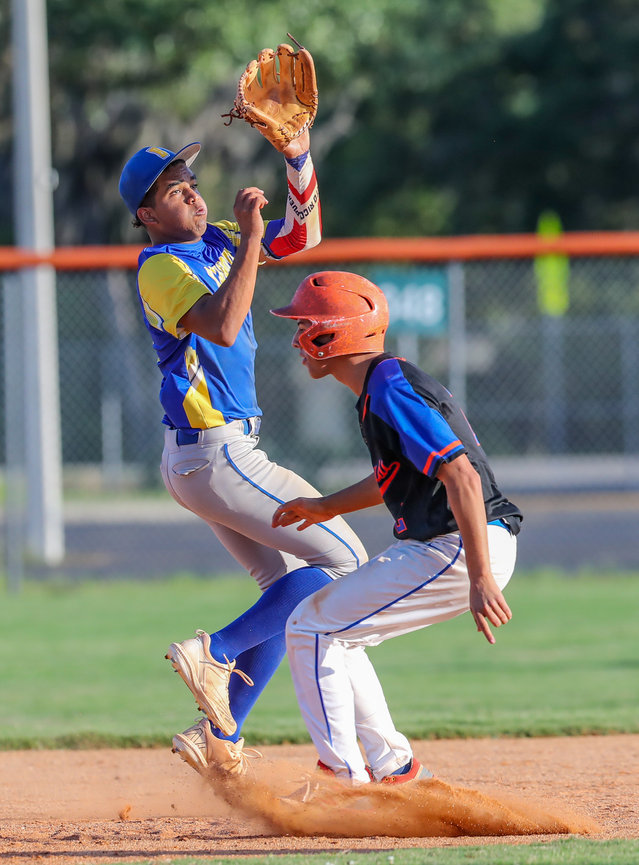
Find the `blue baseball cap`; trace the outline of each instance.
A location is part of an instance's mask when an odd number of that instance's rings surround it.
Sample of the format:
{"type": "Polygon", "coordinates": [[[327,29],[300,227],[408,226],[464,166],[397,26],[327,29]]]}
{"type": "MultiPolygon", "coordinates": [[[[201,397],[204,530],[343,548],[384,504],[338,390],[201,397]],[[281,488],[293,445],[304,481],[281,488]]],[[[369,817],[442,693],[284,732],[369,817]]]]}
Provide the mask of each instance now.
{"type": "Polygon", "coordinates": [[[188,167],[196,158],[201,148],[200,142],[194,142],[175,152],[159,146],[151,146],[143,148],[128,160],[122,171],[119,183],[119,192],[131,213],[135,215],[145,195],[166,167],[176,159],[182,159],[188,167]]]}

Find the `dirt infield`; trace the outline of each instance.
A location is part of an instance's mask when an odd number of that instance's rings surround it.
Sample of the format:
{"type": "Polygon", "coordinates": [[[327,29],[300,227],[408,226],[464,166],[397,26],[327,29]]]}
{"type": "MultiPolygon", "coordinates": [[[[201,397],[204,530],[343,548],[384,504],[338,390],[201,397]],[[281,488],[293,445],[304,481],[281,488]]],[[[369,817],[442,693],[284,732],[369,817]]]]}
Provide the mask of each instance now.
{"type": "Polygon", "coordinates": [[[180,856],[255,856],[278,852],[327,852],[499,843],[518,844],[551,839],[558,834],[585,834],[592,839],[639,838],[637,803],[639,771],[639,735],[527,739],[499,739],[414,742],[415,753],[442,780],[421,783],[409,794],[409,787],[349,802],[337,800],[331,815],[331,805],[281,807],[279,796],[292,791],[314,765],[315,753],[310,746],[266,747],[255,765],[250,784],[240,795],[210,785],[167,750],[36,751],[0,753],[0,853],[3,863],[27,863],[51,856],[57,865],[72,865],[100,861],[168,860],[180,856]]]}

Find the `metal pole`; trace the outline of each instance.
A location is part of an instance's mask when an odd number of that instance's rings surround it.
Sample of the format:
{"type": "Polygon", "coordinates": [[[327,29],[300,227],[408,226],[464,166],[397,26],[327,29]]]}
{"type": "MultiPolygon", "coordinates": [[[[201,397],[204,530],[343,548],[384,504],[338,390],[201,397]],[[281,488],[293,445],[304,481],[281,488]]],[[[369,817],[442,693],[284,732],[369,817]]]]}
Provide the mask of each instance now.
{"type": "Polygon", "coordinates": [[[6,468],[5,485],[5,558],[7,578],[7,589],[11,592],[19,592],[23,581],[24,569],[25,488],[24,477],[24,424],[12,422],[15,417],[15,406],[22,405],[22,343],[21,324],[23,319],[21,282],[16,274],[5,274],[3,281],[3,324],[5,447],[6,468]]]}
{"type": "Polygon", "coordinates": [[[467,400],[466,386],[467,366],[467,344],[466,321],[465,278],[463,266],[460,262],[451,262],[448,266],[449,304],[449,387],[451,392],[465,411],[467,400]]]}
{"type": "MultiPolygon", "coordinates": [[[[22,271],[24,357],[24,380],[23,384],[25,451],[27,471],[27,543],[33,555],[50,565],[59,564],[64,554],[59,386],[55,273],[51,267],[39,266],[22,271]]],[[[39,252],[51,251],[54,243],[52,193],[55,181],[51,160],[50,110],[45,0],[13,0],[13,80],[15,139],[15,245],[39,252]]]]}
{"type": "Polygon", "coordinates": [[[541,319],[543,355],[542,364],[544,387],[545,443],[548,454],[565,454],[567,450],[565,383],[565,370],[566,366],[564,346],[565,340],[565,317],[546,314],[541,319]]]}
{"type": "Polygon", "coordinates": [[[635,318],[628,317],[617,320],[620,333],[619,346],[621,361],[621,411],[623,422],[623,432],[624,456],[627,458],[639,452],[639,397],[636,386],[637,372],[639,368],[639,353],[637,343],[637,324],[635,318]]]}

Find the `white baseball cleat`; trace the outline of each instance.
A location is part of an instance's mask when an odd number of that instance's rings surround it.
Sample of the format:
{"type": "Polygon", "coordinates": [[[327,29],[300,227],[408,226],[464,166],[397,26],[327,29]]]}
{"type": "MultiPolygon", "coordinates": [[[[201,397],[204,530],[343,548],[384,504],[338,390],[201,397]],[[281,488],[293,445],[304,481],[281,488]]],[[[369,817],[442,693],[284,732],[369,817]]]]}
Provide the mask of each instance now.
{"type": "Polygon", "coordinates": [[[250,686],[254,685],[252,679],[241,671],[235,668],[235,662],[226,660],[226,664],[216,661],[210,653],[210,634],[198,629],[195,636],[180,643],[172,643],[165,657],[171,661],[174,668],[179,674],[193,694],[199,707],[207,716],[213,725],[226,735],[232,735],[238,728],[230,710],[228,689],[231,673],[236,672],[250,686]]]}
{"type": "Polygon", "coordinates": [[[401,770],[397,770],[400,774],[394,773],[387,775],[379,781],[383,784],[403,784],[415,781],[432,779],[434,777],[432,772],[424,766],[413,756],[410,761],[401,770]]]}
{"type": "Polygon", "coordinates": [[[207,718],[202,718],[184,732],[173,737],[172,744],[172,751],[200,774],[206,774],[208,769],[213,768],[232,775],[245,775],[248,769],[249,759],[263,756],[257,749],[244,749],[244,739],[240,738],[237,742],[233,742],[217,738],[212,732],[210,723],[207,718]]]}
{"type": "MultiPolygon", "coordinates": [[[[287,804],[306,804],[312,801],[331,801],[331,791],[323,790],[319,779],[320,775],[336,777],[333,769],[318,759],[316,767],[315,777],[308,776],[301,787],[286,796],[279,798],[287,804]]],[[[377,782],[370,766],[364,767],[371,783],[389,785],[405,784],[415,781],[432,779],[434,775],[413,756],[410,761],[400,770],[400,774],[391,774],[383,777],[377,782]]],[[[359,788],[364,792],[369,784],[353,784],[345,780],[341,780],[345,787],[359,788]]],[[[366,803],[363,799],[353,799],[355,809],[366,803]]]]}

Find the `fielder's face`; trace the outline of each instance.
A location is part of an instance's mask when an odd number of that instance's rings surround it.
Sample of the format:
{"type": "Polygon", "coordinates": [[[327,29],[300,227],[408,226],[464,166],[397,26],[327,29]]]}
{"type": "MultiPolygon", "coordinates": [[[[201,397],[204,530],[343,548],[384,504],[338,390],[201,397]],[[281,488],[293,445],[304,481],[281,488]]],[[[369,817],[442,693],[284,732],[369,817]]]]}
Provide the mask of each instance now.
{"type": "Polygon", "coordinates": [[[185,163],[179,162],[168,167],[160,176],[156,182],[156,190],[152,206],[141,207],[138,211],[138,216],[147,229],[154,243],[172,243],[191,242],[199,240],[205,232],[207,223],[207,207],[198,190],[195,175],[185,163]]]}
{"type": "MultiPolygon", "coordinates": [[[[292,341],[292,346],[299,350],[303,365],[306,367],[312,379],[320,379],[330,374],[329,361],[325,360],[316,359],[307,354],[299,342],[299,336],[312,326],[312,321],[302,319],[297,321],[297,330],[292,341]]],[[[321,345],[322,337],[318,337],[317,343],[321,345]]],[[[326,335],[325,342],[330,341],[330,336],[326,335]]]]}

